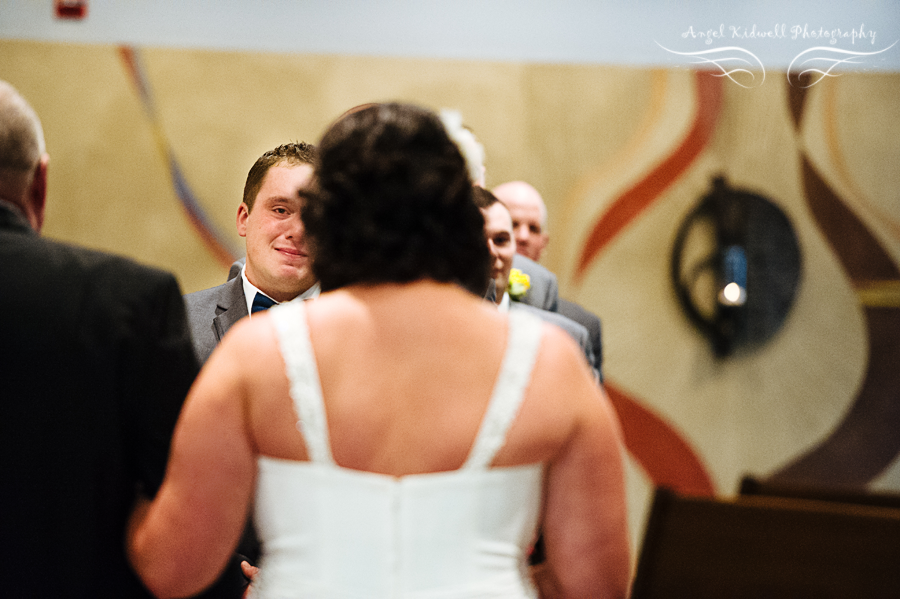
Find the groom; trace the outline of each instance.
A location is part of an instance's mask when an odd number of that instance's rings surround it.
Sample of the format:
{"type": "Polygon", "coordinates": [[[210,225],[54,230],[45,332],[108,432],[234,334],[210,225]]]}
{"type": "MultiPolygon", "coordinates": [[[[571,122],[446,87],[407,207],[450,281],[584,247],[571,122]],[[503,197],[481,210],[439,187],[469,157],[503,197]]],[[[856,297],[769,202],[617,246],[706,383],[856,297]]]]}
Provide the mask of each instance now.
{"type": "Polygon", "coordinates": [[[236,223],[238,232],[246,241],[246,263],[223,285],[186,295],[185,300],[196,355],[201,364],[205,363],[216,346],[228,330],[241,318],[272,305],[300,297],[311,298],[318,295],[319,287],[312,272],[300,215],[302,203],[300,192],[312,179],[315,147],[299,141],[282,145],[263,154],[250,169],[244,188],[243,200],[238,209],[236,223]]]}

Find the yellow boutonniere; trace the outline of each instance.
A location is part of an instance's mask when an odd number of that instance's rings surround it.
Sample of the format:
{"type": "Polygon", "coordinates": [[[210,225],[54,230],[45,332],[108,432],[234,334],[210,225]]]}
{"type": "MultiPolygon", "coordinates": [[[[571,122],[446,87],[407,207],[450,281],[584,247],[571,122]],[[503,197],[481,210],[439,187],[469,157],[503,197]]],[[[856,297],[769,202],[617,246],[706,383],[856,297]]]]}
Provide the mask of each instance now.
{"type": "Polygon", "coordinates": [[[509,278],[507,292],[512,300],[519,301],[523,298],[530,287],[530,277],[518,269],[511,269],[509,278]]]}

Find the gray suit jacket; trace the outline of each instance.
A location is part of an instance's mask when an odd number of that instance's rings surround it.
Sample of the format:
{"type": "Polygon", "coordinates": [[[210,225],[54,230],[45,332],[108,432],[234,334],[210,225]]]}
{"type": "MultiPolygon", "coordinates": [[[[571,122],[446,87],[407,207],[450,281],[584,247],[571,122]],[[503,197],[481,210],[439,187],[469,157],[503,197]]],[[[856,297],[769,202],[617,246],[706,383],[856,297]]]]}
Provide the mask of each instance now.
{"type": "Polygon", "coordinates": [[[551,324],[558,326],[571,336],[581,348],[588,363],[594,371],[595,376],[599,377],[599,374],[594,367],[596,361],[588,332],[585,327],[570,319],[557,313],[544,310],[523,303],[512,301],[510,304],[510,310],[520,310],[527,311],[532,314],[551,324]]]}
{"type": "Polygon", "coordinates": [[[541,265],[522,255],[515,254],[513,261],[513,267],[528,275],[530,279],[530,288],[520,302],[545,310],[553,312],[558,312],[558,285],[556,275],[541,265]]]}
{"type": "Polygon", "coordinates": [[[219,286],[185,295],[184,299],[195,352],[199,362],[203,365],[227,331],[239,320],[249,314],[243,289],[243,279],[238,276],[219,286]]]}
{"type": "Polygon", "coordinates": [[[602,339],[601,322],[598,316],[588,311],[576,303],[560,298],[559,301],[559,313],[580,324],[586,328],[589,334],[595,358],[594,369],[598,372],[600,382],[603,382],[602,367],[602,339]]]}

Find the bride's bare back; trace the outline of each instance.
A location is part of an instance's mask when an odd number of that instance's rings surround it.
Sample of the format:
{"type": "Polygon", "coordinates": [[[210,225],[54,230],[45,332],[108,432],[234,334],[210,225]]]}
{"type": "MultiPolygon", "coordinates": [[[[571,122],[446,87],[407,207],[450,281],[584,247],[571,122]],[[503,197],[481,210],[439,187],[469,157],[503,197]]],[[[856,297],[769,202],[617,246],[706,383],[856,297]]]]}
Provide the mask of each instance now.
{"type": "MultiPolygon", "coordinates": [[[[452,285],[428,283],[357,288],[333,293],[307,304],[308,324],[322,387],[334,458],[340,466],[398,476],[458,469],[471,448],[498,375],[507,340],[507,318],[483,302],[452,285]]],[[[297,461],[307,459],[305,444],[295,425],[296,418],[273,328],[267,327],[258,333],[272,338],[259,340],[267,349],[242,356],[238,363],[254,360],[272,363],[270,368],[247,367],[251,432],[260,454],[297,461]]],[[[493,464],[503,466],[549,461],[570,436],[578,409],[577,402],[563,399],[548,362],[539,356],[539,367],[508,440],[493,464]],[[546,392],[555,385],[557,394],[546,392]]],[[[568,340],[550,328],[541,353],[555,353],[555,346],[566,346],[568,340]]],[[[576,361],[569,378],[580,379],[576,361]]]]}

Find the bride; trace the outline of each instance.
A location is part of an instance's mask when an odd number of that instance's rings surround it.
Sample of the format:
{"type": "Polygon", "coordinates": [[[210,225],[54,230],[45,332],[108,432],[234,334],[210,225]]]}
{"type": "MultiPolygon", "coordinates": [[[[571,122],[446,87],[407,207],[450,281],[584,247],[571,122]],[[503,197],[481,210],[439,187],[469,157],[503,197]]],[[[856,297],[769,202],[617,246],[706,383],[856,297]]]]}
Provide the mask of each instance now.
{"type": "Polygon", "coordinates": [[[565,333],[524,314],[501,314],[481,299],[490,274],[481,211],[474,205],[464,159],[435,114],[411,105],[381,104],[345,116],[328,130],[320,143],[316,188],[309,191],[302,217],[323,295],[309,303],[291,302],[233,328],[214,353],[191,390],[175,434],[166,480],[154,501],[136,508],[128,541],[129,558],[147,586],[160,597],[183,597],[199,592],[219,575],[236,545],[251,505],[263,548],[262,566],[249,591],[255,597],[313,597],[520,598],[536,594],[525,563],[539,525],[544,537],[547,560],[537,586],[544,597],[625,597],[630,579],[620,435],[615,415],[575,345],[565,333]]]}

